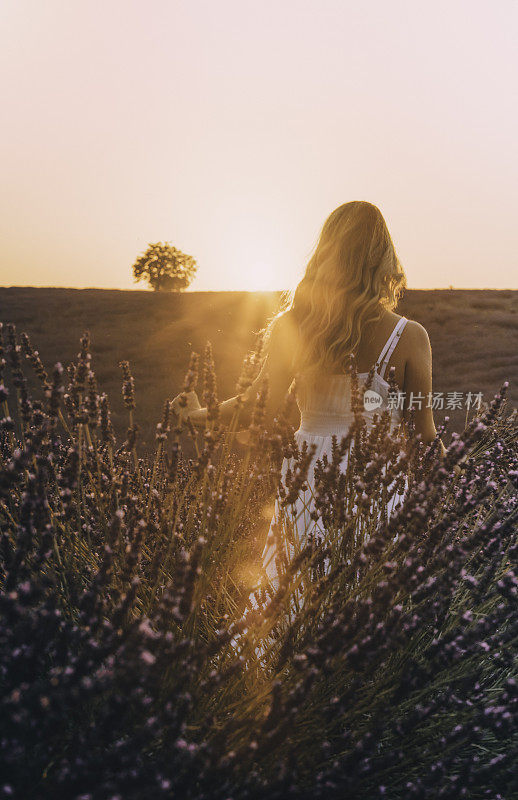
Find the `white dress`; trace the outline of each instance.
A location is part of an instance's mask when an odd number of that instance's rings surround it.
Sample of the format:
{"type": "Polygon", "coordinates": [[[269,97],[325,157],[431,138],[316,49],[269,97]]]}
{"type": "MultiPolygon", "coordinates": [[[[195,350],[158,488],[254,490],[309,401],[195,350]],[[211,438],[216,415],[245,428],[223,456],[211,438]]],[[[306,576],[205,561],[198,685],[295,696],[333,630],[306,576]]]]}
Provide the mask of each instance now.
{"type": "MultiPolygon", "coordinates": [[[[296,384],[296,397],[301,416],[300,428],[294,433],[297,445],[300,449],[305,442],[316,447],[309,466],[305,489],[300,491],[295,501],[282,513],[278,497],[262,557],[264,569],[271,583],[277,586],[276,547],[272,533],[274,524],[281,524],[289,515],[293,547],[289,548],[291,557],[302,548],[309,534],[317,531],[322,533],[321,523],[311,516],[315,509],[314,495],[315,481],[314,471],[316,462],[326,456],[332,460],[333,434],[339,442],[347,434],[354,419],[351,409],[350,388],[350,376],[346,374],[335,374],[320,383],[299,377],[296,384]]],[[[373,406],[365,408],[363,415],[368,429],[372,426],[374,414],[380,415],[384,410],[391,410],[391,430],[401,422],[402,411],[388,403],[389,385],[385,378],[387,366],[407,321],[403,316],[397,323],[381,352],[376,364],[370,390],[378,395],[373,406]]],[[[289,469],[293,469],[294,460],[284,458],[281,469],[281,480],[283,483],[289,469]]],[[[404,496],[404,491],[394,493],[387,511],[389,515],[404,496]]],[[[340,464],[340,471],[345,472],[348,460],[347,452],[340,464]]],[[[359,384],[365,383],[369,373],[358,373],[359,384]]]]}

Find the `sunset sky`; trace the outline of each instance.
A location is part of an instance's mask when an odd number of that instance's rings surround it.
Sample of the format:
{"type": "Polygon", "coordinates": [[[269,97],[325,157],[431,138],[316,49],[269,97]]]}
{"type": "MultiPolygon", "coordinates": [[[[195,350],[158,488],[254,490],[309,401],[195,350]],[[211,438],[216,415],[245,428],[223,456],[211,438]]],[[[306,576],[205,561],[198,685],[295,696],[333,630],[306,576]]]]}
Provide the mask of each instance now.
{"type": "Polygon", "coordinates": [[[0,0],[0,48],[2,185],[0,285],[134,287],[130,265],[150,241],[166,240],[198,259],[197,289],[275,289],[290,286],[300,277],[324,219],[337,206],[352,199],[370,200],[384,213],[411,287],[517,287],[518,218],[518,142],[517,64],[518,4],[515,0],[369,0],[261,0],[0,0]]]}

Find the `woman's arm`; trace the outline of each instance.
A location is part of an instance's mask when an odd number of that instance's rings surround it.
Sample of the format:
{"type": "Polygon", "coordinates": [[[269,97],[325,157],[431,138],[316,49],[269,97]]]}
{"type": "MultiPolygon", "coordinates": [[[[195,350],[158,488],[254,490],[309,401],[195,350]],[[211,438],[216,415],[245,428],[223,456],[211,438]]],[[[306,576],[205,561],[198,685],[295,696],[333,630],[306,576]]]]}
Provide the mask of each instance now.
{"type": "MultiPolygon", "coordinates": [[[[195,427],[205,427],[208,416],[208,411],[207,407],[201,407],[196,392],[192,391],[187,393],[182,393],[173,399],[173,409],[179,416],[181,421],[189,419],[195,427]]],[[[241,405],[242,410],[246,413],[252,405],[252,401],[255,396],[253,389],[256,383],[257,378],[248,389],[241,395],[237,395],[219,403],[218,402],[219,415],[219,419],[225,422],[230,422],[239,405],[241,405]]]]}
{"type": "MultiPolygon", "coordinates": [[[[413,408],[416,435],[420,434],[424,443],[429,444],[434,440],[437,434],[431,406],[428,401],[432,391],[432,352],[428,334],[424,327],[416,322],[412,321],[406,324],[409,328],[408,350],[409,354],[405,366],[404,384],[405,402],[404,416],[407,420],[413,408]]],[[[441,456],[446,452],[441,440],[441,456]]]]}
{"type": "MultiPolygon", "coordinates": [[[[220,421],[230,422],[239,406],[241,407],[240,416],[240,423],[243,427],[250,423],[256,396],[263,384],[264,379],[268,381],[268,397],[266,405],[266,419],[272,418],[282,403],[292,381],[291,357],[293,352],[293,333],[291,323],[281,317],[275,325],[266,346],[265,357],[261,370],[252,383],[243,394],[234,396],[223,401],[218,404],[220,421]]],[[[180,395],[173,400],[173,409],[185,419],[188,417],[196,427],[204,427],[207,420],[208,409],[200,406],[196,394],[192,391],[187,397],[187,402],[182,409],[180,395]]]]}
{"type": "MultiPolygon", "coordinates": [[[[253,400],[256,394],[252,394],[253,388],[256,384],[255,380],[245,394],[234,396],[218,403],[219,412],[217,417],[224,422],[230,422],[239,406],[241,406],[241,418],[249,417],[253,404],[253,400]]],[[[183,414],[184,418],[189,418],[196,427],[205,427],[207,421],[208,411],[206,407],[191,409],[187,409],[183,414]]]]}

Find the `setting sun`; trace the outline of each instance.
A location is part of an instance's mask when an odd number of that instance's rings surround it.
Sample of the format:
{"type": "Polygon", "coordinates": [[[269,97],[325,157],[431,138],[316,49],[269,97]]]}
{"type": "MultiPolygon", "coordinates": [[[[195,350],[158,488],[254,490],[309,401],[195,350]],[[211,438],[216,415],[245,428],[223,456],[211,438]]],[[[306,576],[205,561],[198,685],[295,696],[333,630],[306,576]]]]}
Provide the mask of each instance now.
{"type": "Polygon", "coordinates": [[[279,270],[277,270],[270,264],[258,260],[255,262],[251,261],[243,271],[242,278],[239,284],[238,288],[248,291],[267,292],[286,288],[279,270]]]}

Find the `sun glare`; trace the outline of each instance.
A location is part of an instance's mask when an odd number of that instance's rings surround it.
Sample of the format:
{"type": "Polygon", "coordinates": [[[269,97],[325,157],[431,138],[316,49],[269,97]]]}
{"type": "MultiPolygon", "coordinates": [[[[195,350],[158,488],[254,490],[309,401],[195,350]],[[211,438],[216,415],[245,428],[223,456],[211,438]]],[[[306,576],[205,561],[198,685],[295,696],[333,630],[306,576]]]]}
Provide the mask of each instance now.
{"type": "Polygon", "coordinates": [[[272,265],[262,262],[249,264],[236,281],[243,290],[250,291],[265,292],[278,290],[282,288],[283,280],[279,270],[274,268],[272,265]]]}

